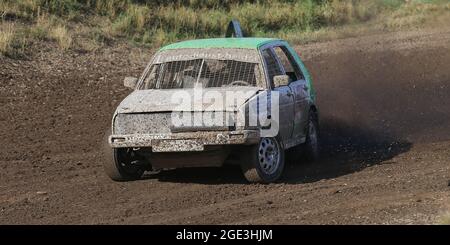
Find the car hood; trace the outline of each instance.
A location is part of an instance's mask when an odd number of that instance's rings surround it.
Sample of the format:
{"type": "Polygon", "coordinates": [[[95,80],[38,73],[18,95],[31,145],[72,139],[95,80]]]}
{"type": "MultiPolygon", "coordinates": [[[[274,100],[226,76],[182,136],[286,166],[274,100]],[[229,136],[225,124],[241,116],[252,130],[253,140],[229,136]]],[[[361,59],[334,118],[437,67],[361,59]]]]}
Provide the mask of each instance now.
{"type": "Polygon", "coordinates": [[[241,106],[260,91],[264,90],[263,88],[255,87],[231,87],[227,88],[217,88],[195,89],[178,89],[156,90],[135,90],[121,102],[117,109],[117,113],[134,113],[157,112],[186,111],[238,111],[241,106]],[[235,97],[234,103],[226,103],[231,96],[235,97]],[[219,102],[214,102],[216,98],[220,98],[223,103],[219,102]],[[181,103],[181,101],[188,102],[186,103],[181,103]]]}

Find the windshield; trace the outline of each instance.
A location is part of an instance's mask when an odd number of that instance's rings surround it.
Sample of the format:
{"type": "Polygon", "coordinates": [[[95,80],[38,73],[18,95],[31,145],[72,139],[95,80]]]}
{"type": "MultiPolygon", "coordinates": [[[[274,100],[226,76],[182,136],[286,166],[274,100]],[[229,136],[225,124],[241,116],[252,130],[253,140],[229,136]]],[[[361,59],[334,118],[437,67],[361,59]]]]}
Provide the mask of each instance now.
{"type": "Polygon", "coordinates": [[[155,64],[151,65],[149,71],[139,89],[175,89],[200,87],[204,88],[219,87],[250,86],[258,86],[260,79],[260,75],[258,63],[247,62],[232,60],[204,59],[194,59],[190,60],[173,61],[155,64]]]}

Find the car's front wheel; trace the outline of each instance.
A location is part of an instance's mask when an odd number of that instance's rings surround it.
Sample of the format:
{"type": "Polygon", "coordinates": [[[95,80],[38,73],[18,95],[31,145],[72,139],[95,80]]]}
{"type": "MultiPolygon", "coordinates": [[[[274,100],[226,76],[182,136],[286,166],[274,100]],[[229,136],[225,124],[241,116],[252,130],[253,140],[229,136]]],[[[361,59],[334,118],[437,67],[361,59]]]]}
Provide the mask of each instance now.
{"type": "Polygon", "coordinates": [[[112,180],[119,181],[127,181],[136,180],[140,179],[146,170],[142,160],[132,148],[112,148],[108,143],[108,138],[111,134],[111,130],[108,129],[105,133],[102,141],[103,153],[103,167],[105,172],[112,180]]]}
{"type": "Polygon", "coordinates": [[[248,147],[244,150],[241,165],[244,175],[249,182],[256,183],[269,183],[274,182],[280,178],[283,172],[285,163],[285,153],[282,145],[277,137],[267,137],[260,140],[259,144],[253,145],[248,147]]]}
{"type": "Polygon", "coordinates": [[[136,159],[135,153],[132,149],[128,148],[111,148],[107,154],[108,156],[104,162],[104,169],[106,173],[112,180],[119,181],[124,181],[137,180],[141,178],[144,172],[144,169],[140,161],[136,159]]]}

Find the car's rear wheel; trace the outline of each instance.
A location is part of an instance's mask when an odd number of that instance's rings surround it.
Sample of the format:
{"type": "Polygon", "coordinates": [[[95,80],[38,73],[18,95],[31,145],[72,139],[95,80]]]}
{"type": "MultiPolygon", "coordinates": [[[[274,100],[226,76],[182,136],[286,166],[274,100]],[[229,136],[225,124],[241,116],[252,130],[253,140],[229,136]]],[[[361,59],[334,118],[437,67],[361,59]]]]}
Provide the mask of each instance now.
{"type": "Polygon", "coordinates": [[[311,161],[315,161],[319,159],[320,155],[320,145],[319,130],[319,126],[318,119],[315,113],[311,112],[309,116],[308,128],[307,133],[306,141],[304,146],[305,150],[305,154],[306,160],[311,161]]]}
{"type": "Polygon", "coordinates": [[[269,183],[274,182],[280,178],[284,169],[285,161],[284,149],[278,138],[274,137],[262,138],[258,144],[247,147],[243,153],[242,161],[241,165],[244,175],[249,182],[256,183],[269,183]]]}

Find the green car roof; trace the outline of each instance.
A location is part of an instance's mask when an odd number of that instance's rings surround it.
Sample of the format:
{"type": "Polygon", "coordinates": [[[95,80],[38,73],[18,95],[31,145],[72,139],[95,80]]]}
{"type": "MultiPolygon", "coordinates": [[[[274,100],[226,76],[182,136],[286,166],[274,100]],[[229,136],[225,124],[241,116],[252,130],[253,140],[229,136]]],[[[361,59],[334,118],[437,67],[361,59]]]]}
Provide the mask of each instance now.
{"type": "Polygon", "coordinates": [[[177,49],[200,48],[232,48],[253,49],[257,49],[263,45],[273,41],[276,41],[280,39],[266,38],[214,38],[210,39],[201,39],[185,41],[175,43],[162,47],[159,51],[177,49]]]}

